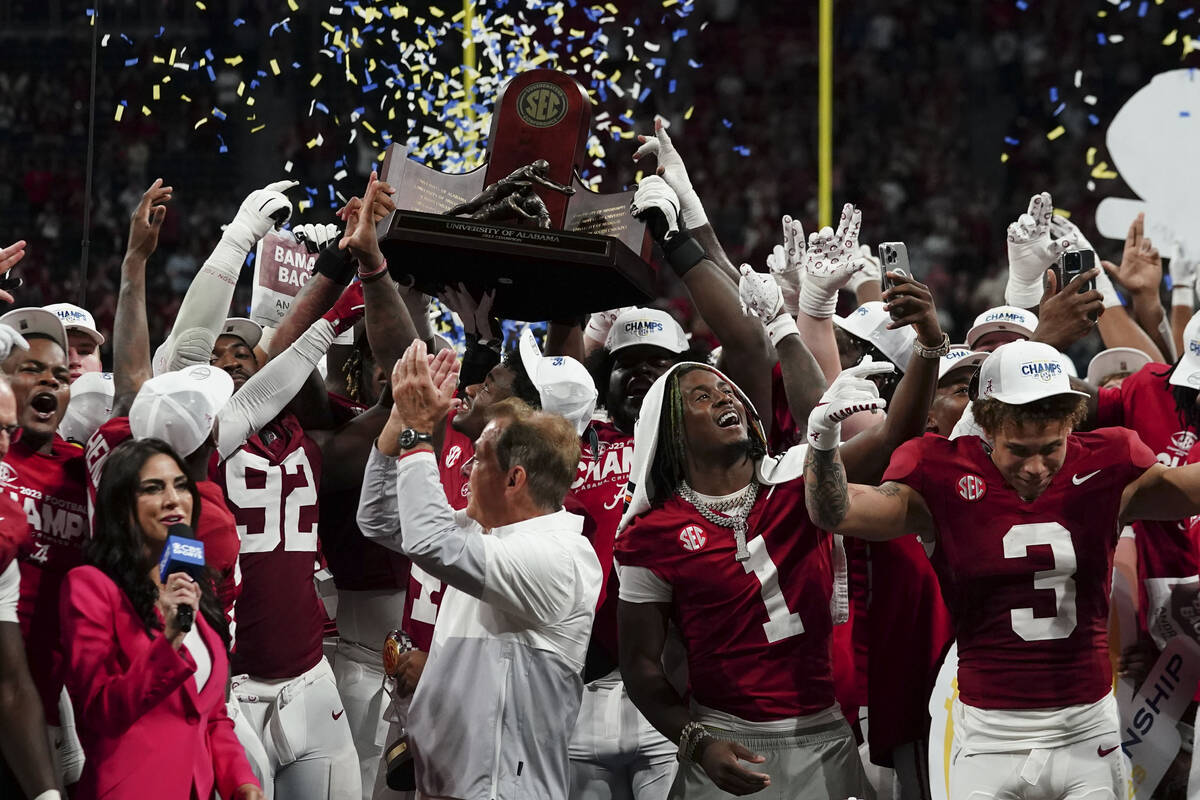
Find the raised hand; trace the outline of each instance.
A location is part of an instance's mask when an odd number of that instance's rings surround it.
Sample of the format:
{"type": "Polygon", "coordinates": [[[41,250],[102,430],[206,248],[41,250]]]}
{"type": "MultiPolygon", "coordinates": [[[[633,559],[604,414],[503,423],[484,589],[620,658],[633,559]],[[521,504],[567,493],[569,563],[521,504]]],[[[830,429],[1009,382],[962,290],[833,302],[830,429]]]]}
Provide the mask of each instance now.
{"type": "Polygon", "coordinates": [[[1144,235],[1144,214],[1139,214],[1133,221],[1128,230],[1123,251],[1121,264],[1118,266],[1106,261],[1102,263],[1108,275],[1130,295],[1157,293],[1162,280],[1163,268],[1162,259],[1158,250],[1153,244],[1150,238],[1144,235]]]}
{"type": "Polygon", "coordinates": [[[459,317],[463,325],[465,334],[478,336],[483,339],[499,338],[499,333],[493,321],[491,311],[495,297],[495,289],[487,290],[477,302],[464,283],[459,282],[456,286],[446,286],[439,295],[439,299],[459,317]]]}
{"type": "Polygon", "coordinates": [[[337,226],[331,223],[308,223],[291,228],[297,240],[304,242],[308,251],[312,253],[318,253],[322,251],[332,243],[340,239],[337,226]]]}
{"type": "Polygon", "coordinates": [[[911,324],[921,343],[928,347],[936,347],[942,344],[943,335],[932,294],[928,287],[909,276],[889,271],[887,275],[893,286],[883,293],[884,307],[891,315],[892,321],[888,324],[888,328],[894,330],[911,324]]]}
{"type": "Polygon", "coordinates": [[[831,317],[836,308],[838,290],[846,286],[851,277],[865,266],[856,256],[858,252],[858,237],[861,227],[861,212],[848,202],[843,208],[838,227],[836,231],[828,227],[810,235],[804,261],[805,276],[798,301],[799,310],[813,317],[821,319],[831,317]]]}
{"type": "Polygon", "coordinates": [[[600,347],[604,345],[612,326],[617,318],[622,313],[633,308],[634,307],[623,307],[591,313],[584,331],[585,338],[599,343],[600,347]]]}
{"type": "Polygon", "coordinates": [[[1181,305],[1186,306],[1190,309],[1194,303],[1195,284],[1197,280],[1197,266],[1196,259],[1187,248],[1184,242],[1177,239],[1173,242],[1168,265],[1172,291],[1171,306],[1181,305]]]}
{"type": "Polygon", "coordinates": [[[178,608],[185,605],[192,607],[194,615],[198,614],[201,594],[199,584],[185,573],[179,572],[168,576],[166,584],[161,588],[158,600],[158,607],[164,619],[166,635],[176,650],[182,645],[185,634],[178,623],[178,608]]]}
{"type": "Polygon", "coordinates": [[[846,287],[850,291],[857,292],[860,286],[867,282],[882,283],[882,264],[869,245],[861,244],[853,262],[855,266],[860,266],[860,270],[853,274],[846,287]]]}
{"type": "Polygon", "coordinates": [[[680,211],[679,216],[682,227],[689,230],[701,227],[709,222],[699,198],[692,185],[682,158],[676,149],[664,126],[662,117],[655,117],[655,136],[638,135],[638,141],[642,143],[632,158],[638,162],[647,156],[653,156],[658,164],[656,174],[664,178],[678,197],[680,211]]]}
{"type": "Polygon", "coordinates": [[[680,200],[676,192],[665,179],[656,175],[644,176],[638,186],[630,206],[630,213],[636,218],[646,223],[654,239],[661,244],[675,235],[679,231],[680,211],[680,200]]]}
{"type": "MultiPolygon", "coordinates": [[[[0,275],[4,275],[13,267],[22,260],[25,254],[26,240],[19,240],[8,246],[0,249],[0,275]]],[[[0,299],[11,304],[15,302],[14,298],[8,291],[0,290],[0,299]]],[[[20,285],[18,277],[15,284],[8,288],[15,288],[20,285]]]]}
{"type": "Polygon", "coordinates": [[[1088,281],[1100,275],[1098,267],[1076,276],[1059,292],[1057,276],[1052,269],[1046,272],[1047,284],[1039,305],[1038,326],[1031,340],[1047,343],[1062,351],[1089,333],[1096,324],[1092,314],[1098,318],[1104,309],[1102,294],[1097,290],[1083,291],[1088,281]]]}
{"type": "Polygon", "coordinates": [[[424,432],[432,432],[438,423],[445,418],[452,406],[458,371],[457,359],[446,371],[438,360],[447,358],[441,352],[453,354],[452,350],[441,351],[434,359],[433,370],[427,356],[427,347],[421,339],[415,339],[394,366],[392,377],[392,388],[394,404],[392,414],[399,424],[424,432]],[[439,382],[435,383],[433,374],[438,374],[439,382]]]}
{"type": "Polygon", "coordinates": [[[805,243],[803,230],[800,222],[785,214],[782,218],[783,236],[783,244],[774,246],[772,253],[767,256],[767,265],[771,275],[782,289],[784,307],[794,319],[798,311],[798,299],[804,275],[805,243]]]}
{"type": "Polygon", "coordinates": [[[1042,276],[1061,252],[1075,247],[1076,243],[1072,235],[1052,240],[1050,224],[1053,213],[1053,203],[1049,192],[1042,192],[1031,198],[1027,211],[1008,227],[1007,233],[1009,268],[1009,278],[1006,290],[1006,299],[1009,304],[1024,308],[1030,308],[1036,305],[1042,294],[1042,276]]]}
{"type": "Polygon", "coordinates": [[[360,213],[362,208],[374,208],[380,195],[389,195],[393,190],[388,184],[381,182],[373,171],[360,206],[353,212],[347,211],[347,228],[338,246],[342,249],[349,249],[360,265],[360,273],[366,274],[376,271],[382,266],[384,259],[379,246],[374,216],[360,213]]]}
{"type": "Polygon", "coordinates": [[[172,187],[164,185],[160,177],[147,189],[131,216],[127,249],[127,253],[145,261],[156,250],[159,233],[167,211],[167,204],[172,198],[172,187]]]}
{"type": "Polygon", "coordinates": [[[253,191],[245,198],[233,220],[225,229],[223,239],[230,241],[248,253],[270,229],[280,227],[290,218],[292,211],[291,201],[285,196],[285,192],[299,185],[297,181],[284,180],[272,183],[263,188],[253,191]]]}
{"type": "Polygon", "coordinates": [[[879,396],[878,386],[870,380],[870,376],[891,373],[896,369],[890,362],[873,362],[870,356],[866,356],[858,365],[842,371],[824,393],[819,403],[810,414],[808,423],[809,443],[820,450],[831,450],[840,444],[840,423],[854,414],[864,411],[874,412],[886,408],[886,400],[879,396]]]}

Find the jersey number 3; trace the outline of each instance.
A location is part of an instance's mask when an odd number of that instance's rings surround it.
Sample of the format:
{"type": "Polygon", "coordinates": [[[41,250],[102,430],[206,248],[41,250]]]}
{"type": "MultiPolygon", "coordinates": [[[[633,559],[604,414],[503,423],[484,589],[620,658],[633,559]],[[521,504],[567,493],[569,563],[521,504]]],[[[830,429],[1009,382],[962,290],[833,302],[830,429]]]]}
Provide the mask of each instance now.
{"type": "Polygon", "coordinates": [[[1052,617],[1035,617],[1033,608],[1015,608],[1010,611],[1012,630],[1025,641],[1039,641],[1065,638],[1073,632],[1077,624],[1075,573],[1077,564],[1076,556],[1069,531],[1058,523],[1045,522],[1015,525],[1003,536],[1004,558],[1024,558],[1028,556],[1028,549],[1033,546],[1049,545],[1053,559],[1053,569],[1033,572],[1034,590],[1049,590],[1055,593],[1056,614],[1052,617]]]}

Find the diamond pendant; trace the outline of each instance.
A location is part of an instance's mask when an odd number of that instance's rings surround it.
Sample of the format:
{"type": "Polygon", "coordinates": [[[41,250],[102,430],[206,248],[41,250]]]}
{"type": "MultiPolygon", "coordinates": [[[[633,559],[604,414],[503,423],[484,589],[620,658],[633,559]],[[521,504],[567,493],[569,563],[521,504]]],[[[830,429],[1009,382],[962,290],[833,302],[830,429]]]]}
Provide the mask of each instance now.
{"type": "Polygon", "coordinates": [[[746,538],[747,526],[744,522],[738,522],[734,527],[734,534],[736,549],[735,560],[739,562],[743,562],[749,559],[750,555],[748,550],[746,538]]]}

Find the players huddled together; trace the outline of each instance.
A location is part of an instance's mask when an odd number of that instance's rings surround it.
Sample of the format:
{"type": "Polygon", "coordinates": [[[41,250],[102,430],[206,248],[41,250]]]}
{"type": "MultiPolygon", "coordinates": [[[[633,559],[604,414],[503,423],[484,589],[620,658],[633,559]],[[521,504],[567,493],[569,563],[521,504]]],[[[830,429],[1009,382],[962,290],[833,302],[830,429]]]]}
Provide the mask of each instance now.
{"type": "MultiPolygon", "coordinates": [[[[392,188],[376,177],[328,223],[296,225],[287,181],[250,192],[192,282],[164,343],[150,342],[145,275],[174,191],[156,180],[132,214],[106,374],[97,353],[106,340],[87,310],[65,303],[0,315],[0,796],[39,798],[461,798],[818,798],[1127,797],[1131,785],[1129,737],[1116,697],[1136,691],[1181,629],[1178,609],[1200,611],[1195,519],[1200,505],[1200,315],[1193,312],[1195,264],[1170,258],[1170,309],[1160,302],[1164,260],[1134,219],[1119,263],[1095,266],[1094,248],[1043,191],[1008,229],[1005,302],[981,314],[960,345],[943,332],[932,292],[912,276],[902,244],[881,246],[882,261],[860,242],[861,212],[847,203],[837,224],[808,235],[789,216],[765,270],[733,265],[721,247],[677,149],[659,122],[635,157],[653,166],[630,205],[721,347],[698,348],[671,314],[649,306],[599,311],[584,319],[551,319],[542,345],[528,328],[506,353],[492,299],[449,280],[439,298],[461,318],[467,341],[462,355],[429,327],[428,297],[392,278],[375,226],[395,210],[392,188]],[[258,240],[290,220],[317,255],[311,276],[274,329],[229,314],[235,285],[258,240]],[[944,744],[929,705],[944,666],[957,682],[944,744]],[[1065,350],[1096,330],[1105,346],[1080,379],[1065,350]],[[1114,564],[1136,576],[1122,609],[1137,625],[1115,630],[1114,564]],[[172,570],[167,551],[191,538],[203,545],[204,568],[172,570]],[[930,769],[929,751],[946,745],[946,776],[930,769]],[[839,292],[853,294],[856,310],[837,317],[839,292]]],[[[0,251],[0,275],[22,260],[21,241],[0,251]]],[[[1189,736],[1195,702],[1176,722],[1189,736]]]]}

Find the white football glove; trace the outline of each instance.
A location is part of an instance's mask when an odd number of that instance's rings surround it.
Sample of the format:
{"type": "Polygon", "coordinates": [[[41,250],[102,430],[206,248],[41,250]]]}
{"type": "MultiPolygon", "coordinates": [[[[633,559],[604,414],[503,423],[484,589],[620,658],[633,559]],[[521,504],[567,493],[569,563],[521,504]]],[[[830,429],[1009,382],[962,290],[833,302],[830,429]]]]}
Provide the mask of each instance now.
{"type": "Polygon", "coordinates": [[[1043,276],[1060,253],[1076,246],[1073,237],[1068,235],[1056,240],[1051,240],[1050,223],[1054,208],[1049,192],[1043,192],[1031,198],[1027,211],[1007,228],[1007,246],[1009,265],[1009,276],[1005,294],[1006,301],[1011,305],[1023,308],[1036,307],[1040,302],[1043,292],[1043,276]]]}
{"type": "Polygon", "coordinates": [[[840,423],[857,412],[883,410],[886,406],[886,400],[880,397],[876,384],[867,378],[871,375],[890,373],[896,368],[889,362],[873,363],[870,356],[866,356],[858,365],[842,371],[824,393],[819,403],[810,414],[808,424],[808,440],[810,445],[819,450],[828,451],[840,446],[840,423]]]}
{"type": "Polygon", "coordinates": [[[1184,243],[1176,238],[1173,242],[1168,263],[1168,271],[1172,283],[1171,306],[1185,306],[1191,309],[1194,305],[1195,287],[1200,278],[1197,274],[1197,264],[1195,258],[1188,252],[1184,243]]]}
{"type": "MultiPolygon", "coordinates": [[[[1072,249],[1096,251],[1079,227],[1066,218],[1058,214],[1054,214],[1050,219],[1049,226],[1052,239],[1057,240],[1068,239],[1074,243],[1072,249]]],[[[1096,288],[1103,296],[1104,307],[1108,308],[1122,305],[1122,301],[1106,271],[1102,269],[1095,280],[1096,288]]]]}
{"type": "Polygon", "coordinates": [[[771,275],[756,272],[747,264],[743,264],[740,269],[741,276],[738,289],[744,315],[756,316],[762,323],[773,345],[777,345],[781,339],[794,333],[800,335],[795,320],[785,309],[781,287],[771,275]]]}
{"type": "Polygon", "coordinates": [[[799,295],[803,279],[803,265],[805,254],[805,243],[803,230],[799,220],[794,220],[788,214],[782,217],[784,240],[783,245],[775,245],[771,254],[767,255],[767,265],[772,276],[779,285],[782,292],[784,307],[792,318],[797,316],[799,295]]]}
{"type": "Polygon", "coordinates": [[[302,225],[293,227],[292,230],[297,239],[306,243],[313,252],[319,252],[325,249],[330,243],[339,239],[340,235],[338,227],[332,223],[318,224],[307,223],[302,225]]]}
{"type": "Polygon", "coordinates": [[[630,211],[633,216],[640,219],[653,208],[661,211],[666,219],[668,228],[663,241],[669,239],[679,230],[680,202],[678,196],[666,180],[657,175],[644,176],[639,184],[630,206],[630,211]]]}
{"type": "Polygon", "coordinates": [[[708,219],[699,198],[692,185],[682,158],[674,146],[664,126],[663,117],[655,117],[655,135],[643,137],[645,140],[634,154],[634,160],[640,162],[646,155],[654,156],[659,167],[663,169],[662,176],[675,192],[678,197],[680,210],[679,217],[683,227],[689,230],[698,228],[708,223],[708,219]]]}
{"type": "Polygon", "coordinates": [[[232,222],[225,227],[222,238],[248,253],[265,234],[273,228],[278,228],[290,218],[292,211],[292,204],[283,192],[299,185],[297,181],[284,180],[272,183],[261,189],[253,191],[245,198],[232,222]]]}
{"type": "Polygon", "coordinates": [[[798,301],[799,310],[815,318],[824,319],[832,317],[836,309],[838,291],[846,286],[851,277],[865,266],[861,260],[856,260],[858,252],[858,237],[861,226],[861,212],[848,202],[843,208],[837,232],[828,227],[810,235],[804,263],[805,275],[798,301]]]}
{"type": "Polygon", "coordinates": [[[860,288],[864,283],[873,282],[881,286],[882,278],[882,264],[869,245],[861,244],[854,258],[854,264],[861,265],[859,270],[852,275],[846,286],[847,290],[857,293],[860,288]]]}
{"type": "Polygon", "coordinates": [[[0,361],[4,361],[10,356],[14,349],[28,350],[29,346],[24,337],[17,331],[6,324],[0,324],[0,361]]]}
{"type": "Polygon", "coordinates": [[[599,342],[601,346],[605,343],[612,326],[619,315],[633,308],[632,306],[591,313],[584,332],[584,338],[599,342]]]}

